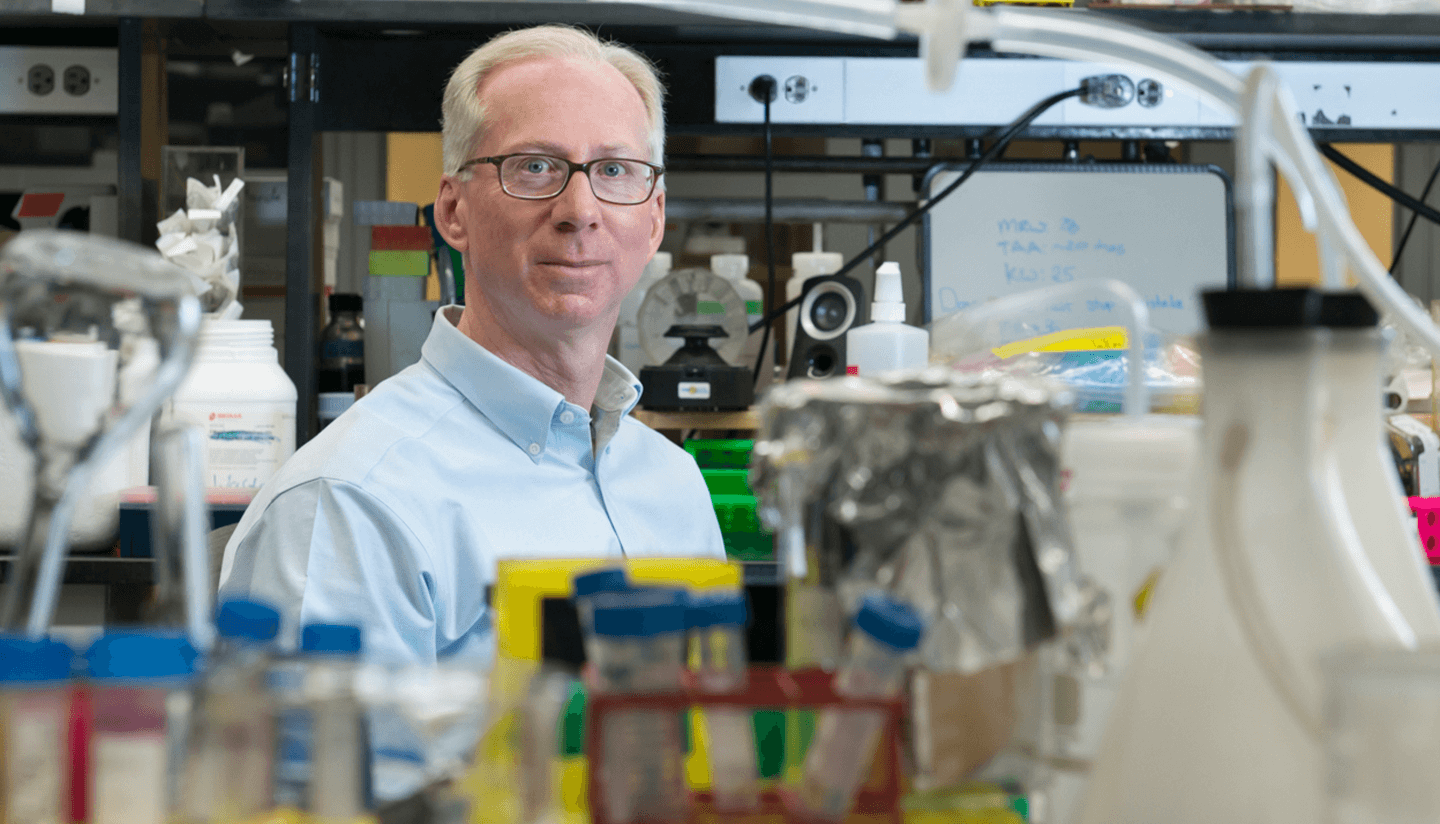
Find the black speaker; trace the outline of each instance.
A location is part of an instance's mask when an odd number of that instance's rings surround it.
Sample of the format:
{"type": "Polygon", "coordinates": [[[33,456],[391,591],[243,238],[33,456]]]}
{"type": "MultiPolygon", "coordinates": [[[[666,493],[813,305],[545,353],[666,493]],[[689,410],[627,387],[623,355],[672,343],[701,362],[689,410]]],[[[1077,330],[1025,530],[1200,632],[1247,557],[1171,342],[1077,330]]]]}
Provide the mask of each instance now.
{"type": "Polygon", "coordinates": [[[850,328],[867,322],[868,312],[863,286],[853,278],[837,275],[824,275],[806,279],[802,289],[795,332],[787,374],[788,378],[826,378],[846,374],[845,337],[850,328]]]}

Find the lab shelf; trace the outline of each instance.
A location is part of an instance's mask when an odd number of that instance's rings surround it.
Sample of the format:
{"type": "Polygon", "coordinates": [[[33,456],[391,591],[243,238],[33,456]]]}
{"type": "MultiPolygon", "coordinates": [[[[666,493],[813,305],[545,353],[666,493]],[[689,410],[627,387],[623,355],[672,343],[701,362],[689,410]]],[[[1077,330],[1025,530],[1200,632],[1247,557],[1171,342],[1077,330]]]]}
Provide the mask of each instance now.
{"type": "MultiPolygon", "coordinates": [[[[67,560],[63,581],[66,584],[101,584],[105,585],[128,584],[149,584],[153,582],[153,558],[124,558],[105,555],[85,555],[73,554],[67,560]]],[[[7,582],[15,559],[12,554],[0,555],[0,582],[7,582]]]]}

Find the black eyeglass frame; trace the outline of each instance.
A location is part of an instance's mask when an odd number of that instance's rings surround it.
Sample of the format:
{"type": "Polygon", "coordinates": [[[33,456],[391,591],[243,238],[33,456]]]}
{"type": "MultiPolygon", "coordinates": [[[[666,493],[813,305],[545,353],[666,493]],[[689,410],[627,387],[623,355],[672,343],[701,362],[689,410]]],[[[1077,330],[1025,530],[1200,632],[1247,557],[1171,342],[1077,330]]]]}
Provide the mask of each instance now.
{"type": "Polygon", "coordinates": [[[630,158],[618,158],[614,157],[598,158],[582,164],[571,161],[566,158],[531,152],[523,152],[504,155],[472,158],[461,165],[456,171],[456,175],[462,174],[474,166],[482,164],[490,164],[496,166],[498,179],[504,192],[511,197],[527,200],[540,200],[557,198],[564,192],[577,172],[583,173],[594,196],[600,201],[614,205],[640,205],[647,202],[653,197],[660,178],[665,172],[665,168],[655,164],[630,158]],[[506,186],[501,173],[501,163],[514,157],[537,157],[557,161],[565,165],[568,170],[563,184],[554,194],[540,196],[524,195],[513,193],[506,186]],[[638,163],[649,168],[653,171],[649,190],[643,199],[631,202],[619,202],[607,199],[596,192],[592,181],[589,176],[589,171],[592,166],[610,161],[623,161],[629,163],[638,163]]]}

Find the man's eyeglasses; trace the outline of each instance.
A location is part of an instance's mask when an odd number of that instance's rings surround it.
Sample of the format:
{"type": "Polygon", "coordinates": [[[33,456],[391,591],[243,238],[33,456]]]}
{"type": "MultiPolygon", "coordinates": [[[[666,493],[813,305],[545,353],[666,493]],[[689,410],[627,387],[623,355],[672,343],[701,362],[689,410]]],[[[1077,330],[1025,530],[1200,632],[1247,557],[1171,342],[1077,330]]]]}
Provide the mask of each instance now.
{"type": "Polygon", "coordinates": [[[455,172],[459,174],[478,164],[491,164],[497,167],[502,190],[515,198],[536,200],[556,197],[564,190],[576,172],[584,173],[596,198],[602,201],[619,205],[635,205],[647,201],[652,195],[659,177],[664,171],[663,167],[637,160],[617,158],[599,158],[580,165],[564,158],[537,154],[513,154],[508,155],[474,158],[464,163],[455,172]]]}

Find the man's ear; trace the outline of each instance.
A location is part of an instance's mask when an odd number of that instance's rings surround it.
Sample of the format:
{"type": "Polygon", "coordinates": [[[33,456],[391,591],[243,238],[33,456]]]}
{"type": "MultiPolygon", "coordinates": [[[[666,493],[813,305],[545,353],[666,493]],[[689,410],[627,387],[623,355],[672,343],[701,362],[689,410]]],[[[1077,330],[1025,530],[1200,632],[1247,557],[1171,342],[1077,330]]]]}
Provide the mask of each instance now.
{"type": "Polygon", "coordinates": [[[665,194],[664,190],[658,190],[652,200],[652,230],[650,248],[651,257],[659,249],[664,236],[665,228],[665,194]]]}
{"type": "Polygon", "coordinates": [[[462,253],[468,251],[468,237],[465,230],[468,214],[468,205],[463,197],[462,188],[464,184],[452,176],[447,175],[442,177],[434,205],[435,227],[445,241],[453,248],[462,253]]]}

